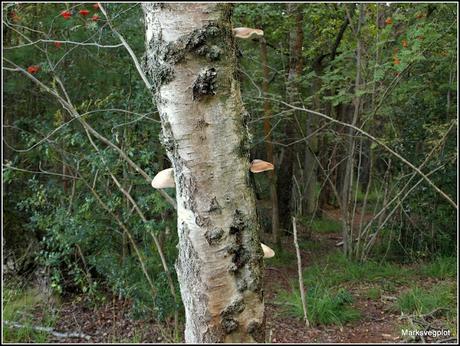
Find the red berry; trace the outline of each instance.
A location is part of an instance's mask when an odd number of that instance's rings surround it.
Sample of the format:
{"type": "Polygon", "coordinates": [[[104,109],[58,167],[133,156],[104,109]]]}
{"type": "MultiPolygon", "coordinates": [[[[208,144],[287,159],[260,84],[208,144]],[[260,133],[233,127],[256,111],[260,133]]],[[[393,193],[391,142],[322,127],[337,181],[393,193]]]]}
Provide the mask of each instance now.
{"type": "Polygon", "coordinates": [[[55,40],[54,45],[56,48],[60,48],[62,44],[62,42],[56,41],[55,40]]]}
{"type": "Polygon", "coordinates": [[[97,15],[93,15],[92,18],[93,21],[98,21],[100,17],[97,15]]]}
{"type": "Polygon", "coordinates": [[[72,15],[70,11],[63,11],[61,14],[61,16],[65,19],[69,19],[72,15]]]}
{"type": "Polygon", "coordinates": [[[86,9],[83,9],[79,11],[79,15],[80,14],[83,16],[87,16],[90,12],[90,11],[86,9]]]}
{"type": "Polygon", "coordinates": [[[92,7],[96,10],[100,9],[99,8],[99,4],[95,3],[97,4],[93,4],[92,7]]]}
{"type": "Polygon", "coordinates": [[[19,22],[20,20],[20,18],[14,10],[13,12],[11,12],[10,16],[13,21],[15,22],[19,22]]]}
{"type": "Polygon", "coordinates": [[[27,69],[27,71],[31,74],[35,74],[39,71],[40,67],[36,65],[31,65],[33,66],[29,66],[27,69]]]}

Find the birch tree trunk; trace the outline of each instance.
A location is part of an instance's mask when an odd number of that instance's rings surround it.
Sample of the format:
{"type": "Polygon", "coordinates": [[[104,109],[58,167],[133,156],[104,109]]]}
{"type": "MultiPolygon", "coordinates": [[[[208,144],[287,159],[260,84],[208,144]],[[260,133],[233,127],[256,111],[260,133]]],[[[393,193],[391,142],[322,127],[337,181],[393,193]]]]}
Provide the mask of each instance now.
{"type": "Polygon", "coordinates": [[[256,213],[255,200],[249,177],[249,138],[246,124],[248,117],[241,100],[240,87],[236,77],[235,43],[230,22],[231,5],[212,3],[144,3],[147,50],[145,68],[155,88],[157,105],[162,123],[162,141],[175,172],[179,243],[179,252],[176,266],[186,318],[185,341],[189,343],[216,342],[263,342],[265,325],[262,282],[263,270],[263,255],[259,240],[259,225],[256,213]]]}

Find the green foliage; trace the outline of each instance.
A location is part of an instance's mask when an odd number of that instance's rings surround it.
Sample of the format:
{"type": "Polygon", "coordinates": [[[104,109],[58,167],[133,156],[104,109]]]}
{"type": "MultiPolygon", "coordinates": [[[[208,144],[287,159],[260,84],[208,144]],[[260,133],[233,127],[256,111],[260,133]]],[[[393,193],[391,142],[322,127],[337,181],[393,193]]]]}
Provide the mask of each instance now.
{"type": "MultiPolygon", "coordinates": [[[[9,71],[5,77],[5,122],[10,126],[6,141],[13,147],[25,150],[18,153],[9,147],[6,151],[7,164],[4,168],[6,231],[6,247],[18,252],[29,244],[17,235],[36,241],[29,263],[46,268],[50,272],[51,286],[57,294],[82,292],[95,302],[108,292],[133,300],[133,313],[137,316],[154,316],[164,320],[181,307],[171,303],[171,293],[165,286],[164,270],[150,232],[164,239],[164,250],[168,266],[172,270],[177,250],[174,219],[171,208],[160,195],[114,151],[96,138],[92,138],[101,153],[96,152],[78,120],[73,118],[49,95],[20,73],[9,71]],[[134,199],[149,221],[145,224],[109,176],[110,171],[134,199]],[[140,259],[145,262],[147,271],[161,297],[154,297],[139,263],[140,259]],[[114,218],[115,214],[130,232],[132,242],[114,218]],[[92,187],[108,210],[104,208],[88,187],[92,187]],[[171,230],[166,238],[161,234],[167,227],[171,230]],[[27,171],[20,171],[8,167],[22,167],[27,171]],[[133,246],[139,249],[139,257],[133,246]],[[69,177],[60,177],[61,172],[69,177]]],[[[150,91],[146,89],[128,53],[122,48],[101,48],[94,45],[78,46],[70,42],[96,42],[102,45],[115,45],[120,43],[109,28],[101,11],[88,5],[91,14],[85,17],[77,13],[83,7],[77,3],[70,19],[63,19],[61,12],[70,8],[68,4],[8,4],[3,13],[5,20],[34,30],[22,33],[33,40],[66,41],[60,45],[49,42],[21,46],[28,42],[17,32],[5,27],[5,46],[20,46],[5,52],[5,57],[25,69],[32,65],[40,67],[34,76],[63,96],[59,80],[65,88],[68,96],[83,119],[106,138],[126,152],[127,156],[152,177],[163,167],[164,152],[158,139],[160,129],[150,91]],[[97,22],[92,19],[93,15],[99,15],[97,22]]],[[[140,6],[131,4],[104,4],[113,24],[128,42],[139,59],[144,50],[143,22],[140,6]]]]}

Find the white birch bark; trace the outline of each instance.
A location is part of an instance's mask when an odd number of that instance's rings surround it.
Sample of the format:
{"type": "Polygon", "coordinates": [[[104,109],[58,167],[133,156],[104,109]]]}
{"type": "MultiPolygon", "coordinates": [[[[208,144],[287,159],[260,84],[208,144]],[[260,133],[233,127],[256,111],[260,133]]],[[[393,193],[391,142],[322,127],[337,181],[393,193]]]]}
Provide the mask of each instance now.
{"type": "Polygon", "coordinates": [[[263,271],[263,256],[259,240],[259,225],[256,214],[254,194],[249,182],[249,138],[245,122],[248,116],[242,103],[239,84],[236,78],[235,44],[230,24],[231,6],[227,4],[205,3],[144,3],[147,53],[145,67],[156,93],[156,101],[162,122],[162,140],[175,172],[179,242],[179,253],[176,265],[186,317],[185,341],[189,343],[212,342],[263,342],[265,329],[262,281],[263,271]]]}

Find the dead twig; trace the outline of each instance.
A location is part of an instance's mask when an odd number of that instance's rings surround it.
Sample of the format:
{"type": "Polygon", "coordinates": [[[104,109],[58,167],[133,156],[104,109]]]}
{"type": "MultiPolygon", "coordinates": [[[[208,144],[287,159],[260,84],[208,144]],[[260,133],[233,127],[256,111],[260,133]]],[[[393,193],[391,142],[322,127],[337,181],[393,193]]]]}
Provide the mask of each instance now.
{"type": "Polygon", "coordinates": [[[294,236],[294,243],[296,251],[298,268],[299,283],[299,287],[301,296],[302,305],[306,327],[309,327],[309,323],[307,315],[307,307],[303,282],[302,267],[301,260],[300,251],[297,239],[297,235],[296,222],[295,217],[292,217],[293,228],[294,236]]]}

